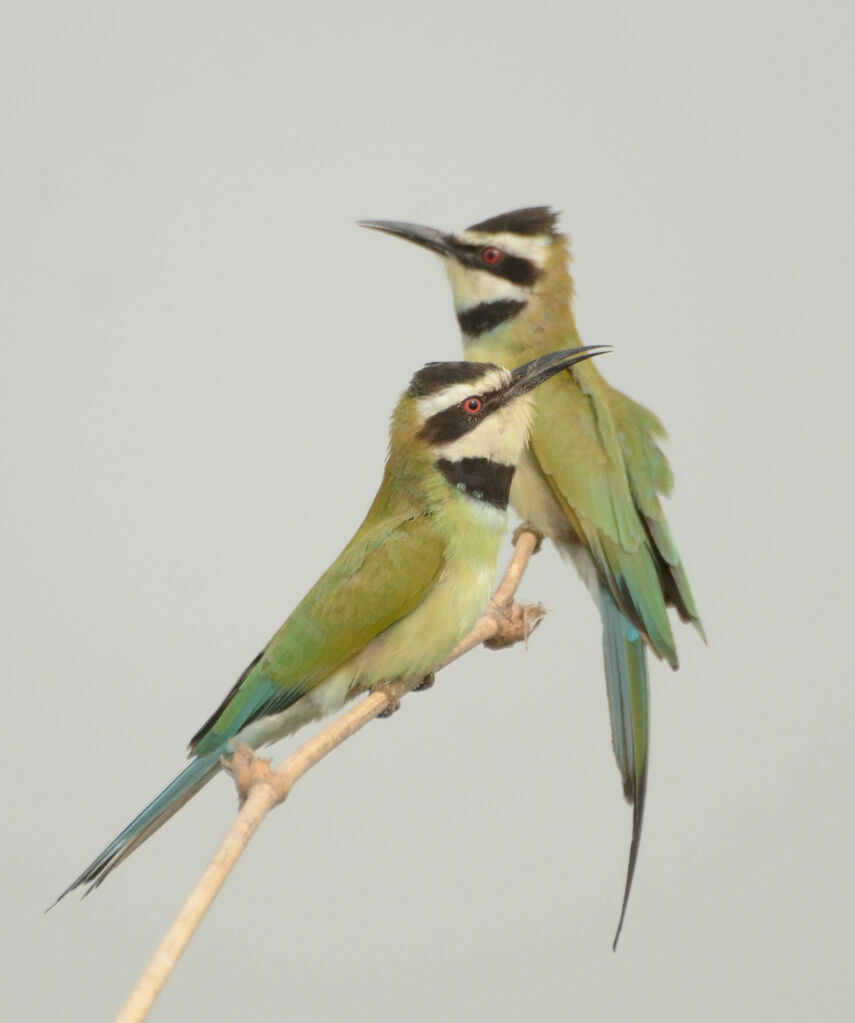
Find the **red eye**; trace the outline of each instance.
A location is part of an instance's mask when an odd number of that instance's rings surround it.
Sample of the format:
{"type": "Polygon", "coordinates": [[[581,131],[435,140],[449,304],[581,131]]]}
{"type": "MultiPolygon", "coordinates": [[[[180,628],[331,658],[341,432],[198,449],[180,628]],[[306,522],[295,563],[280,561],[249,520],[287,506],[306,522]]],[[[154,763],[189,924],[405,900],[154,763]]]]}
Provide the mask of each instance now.
{"type": "Polygon", "coordinates": [[[500,262],[503,256],[502,250],[493,246],[487,246],[481,252],[481,260],[488,265],[493,266],[500,262]]]}
{"type": "Polygon", "coordinates": [[[463,407],[465,412],[470,415],[475,415],[479,413],[483,406],[483,401],[478,397],[474,396],[467,399],[463,403],[463,407]]]}

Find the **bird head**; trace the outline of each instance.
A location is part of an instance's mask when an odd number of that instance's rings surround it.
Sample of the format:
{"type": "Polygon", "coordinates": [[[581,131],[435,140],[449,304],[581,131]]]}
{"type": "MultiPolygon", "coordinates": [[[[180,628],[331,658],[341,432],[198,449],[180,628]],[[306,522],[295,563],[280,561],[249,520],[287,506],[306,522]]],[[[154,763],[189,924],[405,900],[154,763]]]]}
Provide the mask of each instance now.
{"type": "Polygon", "coordinates": [[[532,391],[556,374],[609,349],[602,346],[589,346],[550,353],[511,370],[493,364],[470,362],[430,362],[414,375],[393,416],[392,431],[392,448],[401,447],[428,456],[450,484],[470,497],[505,508],[515,467],[527,442],[532,412],[532,391]]]}
{"type": "Polygon", "coordinates": [[[515,210],[475,224],[456,234],[448,234],[433,228],[396,221],[360,221],[361,226],[398,236],[430,250],[442,257],[452,288],[456,313],[465,338],[471,340],[514,320],[533,306],[557,302],[566,310],[572,297],[572,281],[569,274],[566,239],[557,229],[557,214],[547,206],[515,210]]]}

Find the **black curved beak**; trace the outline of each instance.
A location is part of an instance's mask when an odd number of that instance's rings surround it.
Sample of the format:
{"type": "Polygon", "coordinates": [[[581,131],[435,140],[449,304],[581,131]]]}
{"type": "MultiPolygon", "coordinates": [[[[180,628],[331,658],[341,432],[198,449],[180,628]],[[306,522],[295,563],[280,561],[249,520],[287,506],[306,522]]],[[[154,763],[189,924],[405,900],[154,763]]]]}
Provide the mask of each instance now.
{"type": "Polygon", "coordinates": [[[502,400],[510,400],[532,390],[559,372],[592,357],[612,351],[610,346],[592,345],[550,353],[529,362],[512,371],[512,381],[502,400]]]}
{"type": "Polygon", "coordinates": [[[444,257],[454,256],[453,236],[429,227],[404,222],[371,220],[364,220],[357,223],[361,226],[398,236],[430,250],[444,257]]]}

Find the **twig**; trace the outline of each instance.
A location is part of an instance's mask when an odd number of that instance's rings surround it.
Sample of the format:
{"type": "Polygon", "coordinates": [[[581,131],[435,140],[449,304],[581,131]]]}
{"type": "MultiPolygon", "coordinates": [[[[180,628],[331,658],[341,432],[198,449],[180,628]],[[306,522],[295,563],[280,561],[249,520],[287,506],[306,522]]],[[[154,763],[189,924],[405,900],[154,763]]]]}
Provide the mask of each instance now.
{"type": "MultiPolygon", "coordinates": [[[[144,1019],[223,883],[267,813],[275,806],[284,801],[299,778],[335,748],[378,715],[396,709],[401,699],[420,683],[419,679],[406,681],[398,679],[377,688],[364,699],[339,717],[285,759],[275,772],[270,771],[269,762],[255,757],[246,746],[235,753],[229,765],[244,799],[240,812],[210,863],[196,885],[116,1018],[116,1023],[138,1023],[144,1019]]],[[[444,667],[482,643],[497,648],[510,645],[528,637],[546,612],[542,605],[518,605],[513,599],[530,560],[539,547],[539,535],[522,526],[514,536],[515,549],[505,573],[485,611],[471,630],[437,669],[444,667]]]]}

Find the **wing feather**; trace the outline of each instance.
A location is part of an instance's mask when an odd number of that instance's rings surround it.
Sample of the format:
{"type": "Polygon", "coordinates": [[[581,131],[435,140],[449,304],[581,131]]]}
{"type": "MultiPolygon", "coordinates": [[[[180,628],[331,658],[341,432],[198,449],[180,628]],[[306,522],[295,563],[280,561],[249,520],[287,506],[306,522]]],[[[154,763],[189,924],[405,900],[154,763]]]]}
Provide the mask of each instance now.
{"type": "Polygon", "coordinates": [[[445,542],[427,514],[410,518],[384,519],[370,526],[367,522],[278,631],[191,743],[191,751],[198,756],[217,748],[252,721],[285,710],[349,660],[371,640],[416,608],[440,575],[445,561],[445,542]]]}
{"type": "Polygon", "coordinates": [[[660,422],[650,411],[610,387],[593,367],[580,367],[543,385],[538,396],[537,416],[531,442],[532,453],[622,611],[645,634],[655,652],[676,667],[678,657],[665,605],[673,603],[684,620],[696,620],[698,615],[678,553],[657,496],[669,491],[673,481],[670,468],[655,439],[665,435],[660,422]]]}

